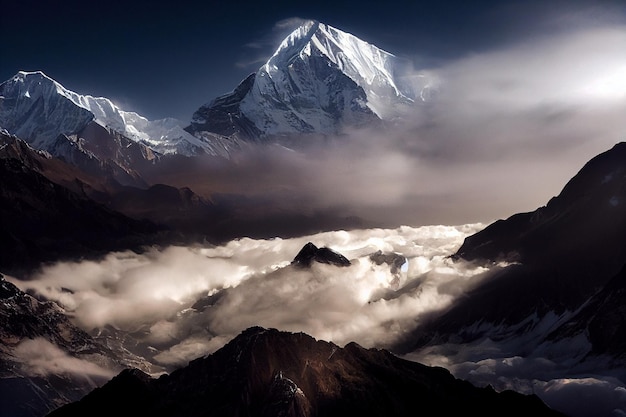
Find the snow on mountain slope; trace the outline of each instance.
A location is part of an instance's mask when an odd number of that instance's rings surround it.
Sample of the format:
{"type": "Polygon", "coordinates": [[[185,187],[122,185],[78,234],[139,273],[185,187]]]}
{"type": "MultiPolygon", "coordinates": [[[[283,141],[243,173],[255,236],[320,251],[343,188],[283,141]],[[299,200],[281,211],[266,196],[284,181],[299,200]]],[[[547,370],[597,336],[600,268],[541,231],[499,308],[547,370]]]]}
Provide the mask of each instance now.
{"type": "Polygon", "coordinates": [[[37,149],[49,150],[57,137],[61,134],[69,135],[78,131],[95,118],[94,114],[84,107],[78,106],[64,93],[65,89],[60,85],[40,72],[30,73],[20,72],[14,77],[0,85],[0,123],[8,132],[26,140],[37,149]]]}
{"type": "MultiPolygon", "coordinates": [[[[396,78],[398,72],[406,62],[350,34],[316,21],[308,21],[290,34],[280,45],[275,53],[260,70],[261,79],[266,81],[270,79],[280,89],[279,94],[298,94],[297,88],[291,88],[291,80],[305,93],[309,87],[320,88],[317,92],[325,93],[323,85],[306,85],[308,74],[300,74],[294,71],[298,69],[298,61],[312,64],[316,58],[323,57],[328,61],[326,65],[333,65],[365,91],[366,97],[366,106],[382,119],[392,117],[394,105],[413,102],[414,94],[407,85],[401,86],[396,78]]],[[[268,87],[272,84],[265,81],[263,87],[268,87]]],[[[267,94],[267,90],[259,88],[263,93],[267,94]]]]}
{"type": "Polygon", "coordinates": [[[21,71],[13,77],[0,85],[0,125],[7,129],[10,133],[26,140],[38,149],[51,150],[57,138],[61,134],[68,136],[77,133],[92,120],[104,127],[113,130],[162,154],[174,154],[193,155],[203,153],[222,155],[228,151],[228,146],[216,145],[209,140],[199,139],[184,131],[179,121],[171,118],[152,121],[134,112],[128,112],[121,109],[108,98],[81,95],[69,90],[42,72],[27,72],[21,71]]]}
{"type": "Polygon", "coordinates": [[[428,80],[423,77],[419,86],[409,80],[410,66],[408,62],[378,48],[350,34],[316,21],[307,21],[285,38],[271,58],[253,75],[247,78],[232,92],[216,99],[201,108],[195,113],[191,125],[186,129],[195,134],[208,131],[228,135],[235,133],[248,138],[299,133],[335,133],[348,126],[363,126],[383,120],[393,120],[401,116],[418,101],[424,97],[422,93],[428,86],[428,80]]]}

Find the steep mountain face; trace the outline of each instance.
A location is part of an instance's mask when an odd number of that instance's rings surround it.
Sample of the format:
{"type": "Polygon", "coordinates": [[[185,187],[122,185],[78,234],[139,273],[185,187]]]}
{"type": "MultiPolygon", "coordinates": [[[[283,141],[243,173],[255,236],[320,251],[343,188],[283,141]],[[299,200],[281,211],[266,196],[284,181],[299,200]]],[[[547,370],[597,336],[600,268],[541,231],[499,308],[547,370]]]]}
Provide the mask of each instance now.
{"type": "Polygon", "coordinates": [[[410,85],[403,77],[407,63],[393,55],[365,42],[350,34],[316,21],[308,21],[294,31],[284,40],[270,59],[258,71],[247,78],[232,92],[216,99],[202,107],[193,115],[192,124],[185,129],[200,138],[208,132],[250,140],[254,140],[268,137],[305,133],[329,134],[340,132],[343,128],[370,125],[382,120],[391,120],[399,116],[420,97],[421,90],[427,87],[427,81],[421,86],[410,85]]]}
{"type": "Polygon", "coordinates": [[[620,272],[607,283],[602,290],[592,296],[583,307],[548,338],[552,340],[575,337],[579,335],[586,335],[592,347],[591,353],[595,355],[607,355],[615,360],[618,365],[626,363],[626,264],[620,272]]]}
{"type": "Polygon", "coordinates": [[[69,91],[41,72],[20,72],[12,78],[0,84],[0,125],[11,133],[26,140],[37,149],[49,151],[59,135],[70,135],[76,133],[90,122],[95,119],[95,115],[88,109],[78,105],[71,99],[69,91]]]}
{"type": "MultiPolygon", "coordinates": [[[[11,133],[27,141],[37,149],[45,150],[56,156],[63,157],[63,151],[59,151],[59,140],[70,138],[71,143],[81,139],[81,143],[90,154],[102,161],[107,161],[110,157],[111,146],[117,143],[116,152],[126,156],[126,146],[139,149],[131,159],[136,159],[137,152],[143,154],[145,160],[152,161],[155,157],[154,153],[164,155],[169,154],[194,155],[207,153],[211,155],[225,156],[238,145],[233,141],[215,134],[206,139],[198,138],[191,135],[182,128],[181,122],[171,118],[152,121],[134,112],[124,111],[107,98],[79,94],[67,89],[41,72],[20,72],[0,85],[0,125],[11,133]],[[102,132],[93,127],[94,123],[117,139],[108,144],[104,154],[97,152],[102,144],[102,132]]],[[[113,158],[118,164],[121,158],[113,158]]]]}
{"type": "Polygon", "coordinates": [[[494,268],[491,276],[444,313],[418,329],[408,346],[409,350],[448,343],[460,344],[485,340],[496,341],[502,346],[517,346],[508,354],[528,356],[537,349],[552,357],[567,358],[567,367],[573,370],[576,364],[594,361],[600,355],[608,355],[601,365],[594,365],[594,372],[626,378],[622,336],[626,317],[623,306],[626,301],[624,289],[624,268],[626,264],[626,211],[622,208],[626,201],[626,143],[619,143],[609,150],[591,159],[567,184],[559,195],[534,212],[514,215],[508,219],[498,221],[465,240],[455,255],[456,259],[489,265],[506,260],[510,266],[494,268]]]}
{"type": "Polygon", "coordinates": [[[626,251],[622,244],[626,236],[623,232],[626,228],[626,212],[622,209],[626,201],[626,143],[619,143],[611,149],[591,159],[565,186],[559,195],[550,200],[547,205],[529,213],[517,214],[506,220],[500,220],[473,236],[468,237],[455,256],[472,261],[477,259],[518,261],[523,264],[543,264],[547,262],[560,263],[565,256],[575,259],[581,258],[600,261],[614,259],[612,266],[614,272],[620,268],[626,251]]]}
{"type": "Polygon", "coordinates": [[[53,412],[49,416],[108,415],[215,416],[249,415],[254,416],[338,416],[342,415],[377,416],[399,416],[412,415],[424,410],[436,410],[441,414],[479,412],[483,415],[500,415],[513,412],[537,415],[561,415],[546,407],[538,398],[510,392],[497,393],[489,388],[478,388],[454,378],[443,368],[433,368],[400,359],[386,351],[365,349],[352,342],[343,348],[328,342],[318,341],[303,333],[295,334],[257,327],[246,330],[213,355],[190,362],[188,366],[154,380],[138,370],[125,370],[103,387],[95,390],[80,401],[63,407],[53,412]]]}
{"type": "MultiPolygon", "coordinates": [[[[547,205],[531,213],[517,214],[506,220],[496,222],[475,235],[468,237],[454,256],[468,260],[506,261],[518,263],[502,273],[507,277],[516,277],[520,285],[534,287],[532,293],[534,298],[538,293],[546,297],[547,306],[539,306],[535,303],[528,303],[545,314],[546,307],[556,308],[560,311],[576,309],[593,294],[602,289],[607,282],[620,271],[626,260],[626,212],[622,209],[626,201],[626,143],[619,143],[609,150],[591,159],[566,185],[560,194],[549,201],[547,205]]],[[[495,289],[507,280],[503,277],[488,284],[495,289]]],[[[525,300],[520,299],[515,305],[521,305],[525,300]]],[[[510,288],[511,282],[505,284],[510,288]]]]}

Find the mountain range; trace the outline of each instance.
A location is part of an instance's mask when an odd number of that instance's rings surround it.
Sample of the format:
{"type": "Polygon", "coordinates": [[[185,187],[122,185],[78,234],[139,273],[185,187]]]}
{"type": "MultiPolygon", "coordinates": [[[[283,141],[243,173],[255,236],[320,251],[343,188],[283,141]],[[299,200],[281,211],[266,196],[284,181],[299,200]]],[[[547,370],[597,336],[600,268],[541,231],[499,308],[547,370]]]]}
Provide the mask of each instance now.
{"type": "MultiPolygon", "coordinates": [[[[624,401],[606,410],[577,410],[563,403],[548,406],[531,392],[517,393],[509,388],[519,375],[497,379],[483,371],[487,354],[509,365],[519,358],[549,365],[550,378],[609,378],[622,388],[626,380],[626,213],[626,144],[621,143],[590,160],[545,207],[497,221],[465,240],[448,261],[486,270],[483,279],[444,309],[430,312],[426,320],[420,319],[387,350],[367,349],[353,342],[342,347],[304,334],[257,327],[249,328],[217,350],[169,373],[154,361],[157,349],[140,341],[142,335],[111,326],[88,332],[63,307],[39,294],[22,292],[13,282],[34,278],[43,265],[63,260],[100,259],[111,251],[131,250],[138,254],[152,247],[192,244],[213,247],[235,238],[303,236],[325,230],[379,226],[335,207],[324,210],[313,208],[287,190],[256,190],[248,194],[227,185],[248,152],[301,152],[306,155],[306,143],[320,137],[340,138],[345,131],[392,128],[415,110],[426,109],[438,86],[425,75],[415,78],[408,62],[347,33],[317,21],[307,21],[285,38],[267,62],[227,94],[211,100],[192,115],[189,125],[173,119],[152,120],[121,108],[109,99],[74,93],[40,71],[22,71],[0,85],[0,255],[0,271],[19,278],[0,279],[0,373],[0,414],[13,416],[70,415],[248,415],[321,416],[354,413],[361,415],[411,415],[426,409],[447,413],[582,415],[621,413],[624,401]],[[90,379],[81,379],[46,368],[40,363],[51,358],[91,370],[90,379]],[[454,377],[449,371],[400,358],[426,359],[438,355],[459,366],[454,377]],[[467,368],[472,359],[480,366],[467,368]]],[[[289,264],[276,266],[277,273],[297,275],[319,267],[346,269],[358,263],[326,246],[319,248],[309,241],[289,264]]],[[[385,300],[399,299],[422,289],[423,278],[411,281],[399,279],[410,260],[401,253],[372,251],[365,266],[388,268],[395,285],[381,297],[385,300]]],[[[229,293],[200,294],[185,314],[211,310],[229,293]]],[[[254,175],[263,175],[263,164],[254,175]]]]}

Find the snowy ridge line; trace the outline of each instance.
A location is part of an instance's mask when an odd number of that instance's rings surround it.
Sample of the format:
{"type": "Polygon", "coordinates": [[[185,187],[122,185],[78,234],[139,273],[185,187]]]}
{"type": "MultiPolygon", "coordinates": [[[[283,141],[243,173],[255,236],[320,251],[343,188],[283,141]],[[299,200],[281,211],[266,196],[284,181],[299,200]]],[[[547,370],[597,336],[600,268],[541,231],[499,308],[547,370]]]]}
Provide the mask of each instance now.
{"type": "MultiPolygon", "coordinates": [[[[14,126],[9,132],[29,136],[34,135],[38,137],[25,137],[38,148],[44,149],[60,134],[70,135],[76,133],[90,121],[88,115],[92,115],[91,120],[108,129],[114,130],[134,141],[142,144],[161,154],[178,154],[188,156],[206,153],[212,155],[228,156],[229,147],[215,141],[195,137],[184,130],[181,122],[173,118],[167,118],[152,121],[135,112],[123,110],[108,98],[79,94],[68,89],[41,71],[19,71],[14,77],[2,84],[2,100],[13,104],[6,109],[8,120],[18,120],[20,116],[29,112],[36,101],[42,99],[44,103],[43,110],[47,113],[43,117],[30,120],[29,126],[14,126]],[[59,102],[59,97],[69,100],[72,104],[59,102]],[[78,109],[85,110],[89,113],[81,113],[78,109]],[[40,126],[44,126],[43,134],[40,126]]],[[[220,142],[217,134],[213,136],[220,142]]]]}

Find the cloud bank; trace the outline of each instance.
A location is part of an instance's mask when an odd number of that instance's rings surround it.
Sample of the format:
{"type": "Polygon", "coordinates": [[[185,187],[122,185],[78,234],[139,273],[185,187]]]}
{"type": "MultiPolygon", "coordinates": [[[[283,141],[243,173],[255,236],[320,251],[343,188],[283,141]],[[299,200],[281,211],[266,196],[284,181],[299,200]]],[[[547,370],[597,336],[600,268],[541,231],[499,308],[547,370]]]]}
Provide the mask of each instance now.
{"type": "MultiPolygon", "coordinates": [[[[329,340],[341,345],[354,341],[366,347],[390,347],[401,340],[432,313],[445,309],[496,270],[450,259],[465,237],[483,229],[483,223],[458,226],[433,226],[327,232],[290,239],[237,239],[220,246],[171,247],[140,254],[127,252],[110,254],[100,261],[65,262],[43,268],[31,281],[12,281],[23,290],[34,292],[61,304],[79,326],[95,335],[104,327],[117,329],[120,335],[130,334],[128,350],[171,371],[198,357],[214,352],[246,328],[257,325],[310,334],[318,339],[329,340]],[[290,266],[291,261],[309,240],[319,247],[327,246],[345,255],[352,265],[344,268],[315,262],[309,270],[290,266]],[[407,260],[399,270],[388,263],[375,261],[378,253],[407,260]]],[[[509,389],[538,395],[549,405],[576,417],[617,415],[626,408],[623,382],[596,372],[608,366],[600,360],[584,360],[591,346],[583,334],[571,339],[542,344],[545,326],[565,321],[566,317],[546,317],[530,332],[496,341],[485,339],[462,345],[451,344],[430,346],[407,356],[411,360],[447,368],[456,376],[482,386],[489,384],[498,390],[509,389]]],[[[83,361],[65,357],[44,341],[42,349],[23,345],[22,356],[32,369],[48,372],[79,369],[83,361]]]]}

